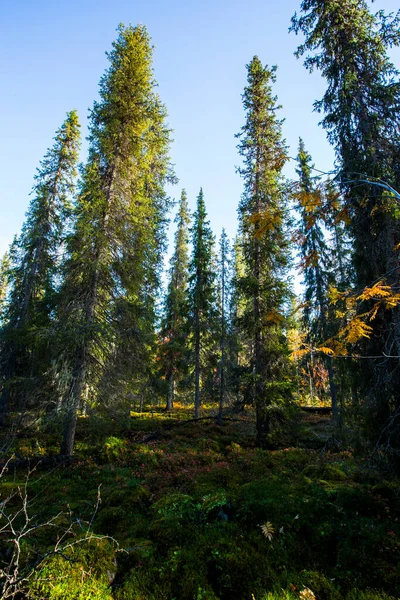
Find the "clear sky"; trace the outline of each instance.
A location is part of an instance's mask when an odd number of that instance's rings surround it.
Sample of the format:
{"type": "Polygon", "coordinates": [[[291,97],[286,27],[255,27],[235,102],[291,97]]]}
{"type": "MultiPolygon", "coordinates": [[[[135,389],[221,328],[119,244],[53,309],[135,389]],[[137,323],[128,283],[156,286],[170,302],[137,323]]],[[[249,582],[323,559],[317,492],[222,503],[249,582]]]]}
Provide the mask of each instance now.
{"type": "MultiPolygon", "coordinates": [[[[180,182],[171,192],[178,199],[182,187],[186,188],[192,208],[198,191],[202,185],[213,230],[218,237],[223,226],[231,236],[236,233],[236,212],[242,186],[234,167],[239,163],[234,135],[244,122],[241,94],[246,83],[246,65],[256,53],[264,64],[277,64],[279,68],[275,91],[283,107],[284,133],[292,156],[296,155],[298,136],[303,137],[317,167],[322,170],[331,170],[333,162],[333,154],[318,123],[320,116],[312,112],[313,101],[321,96],[326,86],[317,74],[309,75],[293,54],[300,39],[288,32],[291,18],[301,0],[205,0],[195,2],[190,0],[26,0],[0,2],[0,73],[2,84],[0,99],[0,161],[1,183],[0,210],[0,255],[6,250],[14,234],[19,232],[27,209],[35,170],[68,111],[77,108],[85,136],[87,132],[87,113],[98,93],[98,81],[107,66],[105,51],[110,49],[118,23],[146,24],[155,46],[154,67],[160,95],[168,110],[170,127],[174,130],[172,157],[180,182]]],[[[377,0],[373,6],[391,11],[398,10],[398,0],[377,0]]],[[[83,142],[82,161],[87,153],[83,142]]]]}

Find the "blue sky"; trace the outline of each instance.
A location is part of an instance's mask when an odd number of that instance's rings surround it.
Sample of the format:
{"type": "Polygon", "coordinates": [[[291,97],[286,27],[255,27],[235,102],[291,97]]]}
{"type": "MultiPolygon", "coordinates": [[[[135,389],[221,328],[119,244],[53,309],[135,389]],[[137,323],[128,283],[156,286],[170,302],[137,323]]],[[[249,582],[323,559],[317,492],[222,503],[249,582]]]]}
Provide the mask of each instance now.
{"type": "MultiPolygon", "coordinates": [[[[6,250],[14,234],[19,232],[26,212],[35,171],[67,111],[77,108],[86,135],[87,113],[98,93],[98,80],[107,66],[105,51],[110,49],[118,23],[146,24],[155,46],[154,68],[160,96],[167,107],[174,140],[171,154],[180,182],[171,192],[178,199],[182,187],[186,187],[192,208],[198,191],[202,185],[212,226],[218,237],[223,226],[231,236],[236,233],[236,211],[242,188],[241,181],[234,168],[239,162],[234,135],[244,122],[241,95],[246,82],[246,65],[256,53],[264,64],[278,64],[278,78],[275,90],[283,107],[284,131],[291,155],[295,156],[299,136],[303,137],[317,167],[322,170],[331,170],[334,155],[326,140],[324,131],[318,127],[319,115],[312,112],[312,102],[323,94],[324,83],[317,74],[310,75],[293,55],[300,38],[288,33],[291,18],[301,0],[247,0],[204,0],[200,2],[177,0],[70,0],[64,3],[53,0],[21,0],[15,3],[2,1],[0,11],[0,72],[2,84],[0,99],[0,154],[1,176],[0,217],[0,255],[6,250]]],[[[398,0],[377,0],[373,6],[391,11],[398,10],[398,0]]],[[[82,149],[82,161],[86,154],[86,141],[82,149]]],[[[293,174],[293,167],[288,165],[287,174],[293,174]]]]}

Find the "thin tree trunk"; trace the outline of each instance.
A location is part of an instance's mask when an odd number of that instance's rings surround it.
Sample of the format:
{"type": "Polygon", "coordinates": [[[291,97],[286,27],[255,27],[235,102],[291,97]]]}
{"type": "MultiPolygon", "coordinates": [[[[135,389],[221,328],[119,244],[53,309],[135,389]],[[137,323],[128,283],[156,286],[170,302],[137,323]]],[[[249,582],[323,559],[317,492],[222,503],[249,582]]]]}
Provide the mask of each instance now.
{"type": "Polygon", "coordinates": [[[169,374],[168,377],[168,385],[167,402],[166,409],[167,411],[171,411],[173,409],[174,401],[175,383],[173,370],[171,369],[169,374]]]}
{"type": "MultiPolygon", "coordinates": [[[[332,357],[327,356],[326,361],[329,383],[332,411],[333,417],[336,425],[339,425],[340,417],[338,407],[336,386],[335,382],[332,357]]],[[[317,284],[317,293],[318,297],[317,299],[320,307],[321,315],[322,330],[324,338],[328,339],[328,325],[326,311],[326,301],[324,294],[322,280],[322,276],[319,266],[316,270],[317,284]]],[[[344,268],[340,263],[340,269],[344,268]]]]}
{"type": "Polygon", "coordinates": [[[194,411],[194,415],[195,419],[199,419],[200,403],[200,337],[200,326],[198,310],[197,309],[195,320],[195,388],[194,411]]]}
{"type": "Polygon", "coordinates": [[[224,379],[225,375],[225,310],[225,249],[223,249],[222,256],[222,270],[221,293],[221,351],[220,374],[220,384],[219,407],[218,419],[217,421],[219,425],[222,425],[222,415],[224,403],[225,389],[225,383],[224,379]]]}
{"type": "Polygon", "coordinates": [[[6,423],[6,419],[8,411],[9,397],[9,392],[8,388],[4,385],[1,393],[0,400],[0,428],[4,428],[6,423]]]}
{"type": "Polygon", "coordinates": [[[84,385],[86,372],[86,360],[85,356],[87,344],[81,348],[81,356],[77,355],[76,366],[73,375],[73,379],[68,399],[63,431],[63,439],[60,451],[60,454],[64,456],[72,456],[73,452],[76,431],[78,416],[78,409],[84,385]]]}
{"type": "Polygon", "coordinates": [[[329,355],[327,358],[327,366],[329,381],[331,400],[332,412],[335,423],[339,425],[339,411],[338,407],[337,398],[336,387],[334,379],[333,363],[332,359],[329,355]]]}

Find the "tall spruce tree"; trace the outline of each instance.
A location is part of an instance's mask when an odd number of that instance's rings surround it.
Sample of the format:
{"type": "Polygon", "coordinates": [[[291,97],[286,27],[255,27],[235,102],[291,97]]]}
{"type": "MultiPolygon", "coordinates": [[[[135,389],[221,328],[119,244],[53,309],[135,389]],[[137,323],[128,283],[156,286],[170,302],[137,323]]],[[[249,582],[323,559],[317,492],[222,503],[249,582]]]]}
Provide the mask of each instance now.
{"type": "MultiPolygon", "coordinates": [[[[310,154],[306,151],[304,143],[300,138],[297,158],[298,166],[296,170],[299,177],[299,189],[296,195],[300,212],[300,240],[301,269],[303,274],[304,294],[305,307],[303,313],[303,320],[309,343],[314,344],[324,344],[332,334],[329,322],[328,300],[327,295],[329,287],[332,282],[332,267],[330,254],[323,229],[324,223],[323,215],[326,210],[325,199],[325,189],[321,184],[319,178],[312,178],[313,163],[310,154]]],[[[326,355],[325,360],[328,373],[331,400],[334,419],[338,419],[337,395],[333,367],[332,356],[326,355]]]]}
{"type": "Polygon", "coordinates": [[[194,403],[194,416],[198,419],[201,402],[201,375],[203,359],[210,333],[210,327],[214,320],[215,306],[215,270],[213,266],[213,253],[214,237],[208,221],[202,188],[197,198],[197,208],[193,217],[193,224],[191,228],[192,253],[189,270],[190,274],[189,283],[189,301],[192,335],[193,341],[195,392],[194,403]]]}
{"type": "MultiPolygon", "coordinates": [[[[400,181],[400,131],[398,125],[400,117],[400,90],[397,71],[388,56],[388,48],[400,44],[399,15],[390,18],[381,11],[372,15],[365,0],[303,0],[299,14],[292,18],[292,31],[305,35],[305,42],[297,49],[297,56],[305,55],[305,66],[310,70],[319,69],[327,81],[328,87],[322,99],[315,103],[316,110],[324,113],[322,124],[336,150],[337,164],[341,172],[341,189],[354,242],[353,262],[359,290],[381,281],[390,286],[394,293],[400,288],[400,268],[396,249],[400,241],[400,225],[398,202],[379,185],[382,180],[398,190],[400,181]]],[[[376,424],[378,436],[384,431],[385,445],[400,445],[400,430],[392,419],[400,410],[398,395],[400,376],[397,359],[362,360],[356,381],[372,411],[369,422],[376,424]]],[[[400,355],[400,311],[398,306],[392,310],[381,310],[374,319],[374,333],[368,341],[365,337],[358,342],[358,353],[368,356],[400,355]]]]}
{"type": "Polygon", "coordinates": [[[256,412],[258,445],[267,447],[271,424],[271,414],[270,407],[279,403],[289,395],[287,347],[285,335],[285,304],[290,296],[286,278],[289,254],[288,237],[285,233],[286,209],[284,185],[282,170],[288,158],[285,143],[282,137],[282,123],[277,117],[277,105],[271,86],[275,81],[276,67],[264,67],[256,55],[247,66],[247,84],[243,96],[243,103],[247,119],[238,136],[240,140],[238,148],[244,164],[239,171],[245,183],[239,210],[245,272],[239,284],[247,300],[246,315],[242,320],[251,343],[251,365],[253,373],[253,393],[256,412]]]}
{"type": "Polygon", "coordinates": [[[125,369],[117,374],[119,381],[131,380],[134,367],[141,354],[148,354],[148,328],[153,317],[164,238],[165,215],[168,203],[164,187],[173,178],[168,155],[171,134],[166,124],[166,111],[155,91],[152,66],[152,49],[146,28],[120,25],[118,37],[108,57],[110,65],[100,82],[100,102],[95,102],[90,116],[89,155],[77,201],[75,228],[68,240],[69,259],[66,264],[59,317],[65,333],[68,357],[71,367],[71,382],[64,396],[64,432],[61,454],[70,455],[73,450],[77,419],[83,391],[88,384],[98,393],[100,383],[114,376],[122,360],[125,369]]]}
{"type": "Polygon", "coordinates": [[[0,410],[4,419],[10,394],[25,399],[30,389],[40,388],[43,396],[43,381],[40,381],[49,366],[50,357],[48,352],[49,330],[53,312],[61,245],[63,240],[64,225],[71,213],[71,196],[74,192],[80,137],[80,127],[76,111],[70,111],[61,127],[56,133],[54,145],[46,154],[35,177],[33,195],[21,235],[14,240],[10,254],[10,267],[8,273],[9,299],[3,315],[0,344],[0,383],[2,387],[0,403],[0,410]]]}
{"type": "Polygon", "coordinates": [[[179,379],[186,370],[187,356],[187,347],[186,342],[188,326],[188,294],[189,272],[189,257],[188,252],[190,215],[188,205],[186,191],[182,190],[178,212],[175,219],[177,226],[174,243],[174,252],[170,260],[169,280],[164,309],[164,317],[161,332],[162,339],[161,348],[162,367],[167,383],[167,410],[172,410],[174,401],[175,389],[179,379]]]}

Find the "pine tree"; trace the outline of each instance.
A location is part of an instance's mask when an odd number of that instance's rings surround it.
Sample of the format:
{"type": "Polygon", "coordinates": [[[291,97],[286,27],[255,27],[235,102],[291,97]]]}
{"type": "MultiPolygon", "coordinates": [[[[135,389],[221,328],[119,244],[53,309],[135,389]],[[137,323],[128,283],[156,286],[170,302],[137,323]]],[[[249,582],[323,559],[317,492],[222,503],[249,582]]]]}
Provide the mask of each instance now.
{"type": "MultiPolygon", "coordinates": [[[[332,282],[332,267],[330,255],[323,230],[323,215],[326,210],[324,188],[320,184],[319,178],[312,178],[312,170],[313,166],[310,154],[306,151],[304,143],[300,138],[297,160],[298,164],[297,173],[299,177],[299,186],[297,197],[300,212],[301,264],[305,289],[304,295],[305,307],[303,313],[303,321],[308,337],[308,342],[312,344],[323,345],[331,335],[332,331],[329,326],[328,301],[327,295],[329,286],[332,282]]],[[[338,419],[337,395],[333,368],[332,357],[327,354],[325,361],[328,372],[332,409],[335,420],[338,419]]]]}
{"type": "Polygon", "coordinates": [[[78,413],[84,388],[90,385],[98,396],[100,385],[110,378],[117,385],[114,377],[118,372],[118,386],[131,382],[133,373],[141,356],[148,357],[155,336],[149,324],[155,317],[156,291],[159,281],[162,252],[164,248],[166,216],[168,201],[164,188],[167,181],[173,180],[168,156],[170,133],[166,125],[166,111],[154,89],[150,39],[145,26],[127,27],[120,25],[118,37],[108,57],[110,65],[100,82],[100,101],[95,103],[90,115],[89,156],[84,172],[76,209],[76,225],[67,243],[69,258],[66,264],[59,318],[63,328],[71,374],[71,381],[64,398],[64,435],[61,453],[69,456],[73,450],[78,413]]]}
{"type": "Polygon", "coordinates": [[[195,397],[194,402],[194,416],[198,419],[201,403],[201,375],[203,359],[202,355],[205,351],[210,332],[210,326],[214,319],[215,305],[215,271],[212,264],[214,237],[207,216],[202,188],[197,198],[197,208],[193,218],[193,224],[191,228],[192,253],[189,270],[190,274],[189,283],[189,302],[194,352],[195,397]]]}
{"type": "MultiPolygon", "coordinates": [[[[300,15],[292,18],[292,31],[305,34],[305,42],[297,49],[297,56],[305,55],[305,66],[310,70],[319,69],[327,81],[328,87],[322,99],[315,103],[315,109],[325,114],[322,122],[335,149],[341,176],[340,186],[354,243],[353,261],[358,291],[381,280],[392,288],[393,293],[400,288],[400,272],[396,248],[400,242],[400,226],[398,204],[394,196],[387,193],[379,184],[383,181],[398,189],[400,181],[400,131],[398,127],[400,116],[400,90],[397,71],[388,56],[388,47],[400,45],[399,14],[392,19],[380,11],[375,15],[370,13],[366,0],[303,0],[300,15]]],[[[398,394],[400,383],[396,360],[362,361],[356,381],[369,401],[373,412],[369,423],[375,423],[381,432],[384,426],[386,442],[391,435],[387,426],[399,409],[398,394]]],[[[364,336],[358,343],[357,353],[373,356],[388,354],[400,354],[400,311],[398,306],[393,309],[380,311],[374,321],[374,334],[368,339],[364,336]]],[[[393,443],[400,444],[400,437],[394,432],[393,443]]]]}
{"type": "Polygon", "coordinates": [[[252,345],[251,367],[253,374],[253,391],[256,410],[258,444],[262,447],[267,447],[271,424],[269,407],[277,404],[288,396],[289,386],[286,373],[287,363],[287,347],[285,335],[285,305],[290,295],[285,277],[287,270],[289,253],[287,236],[285,232],[286,209],[282,170],[288,158],[281,130],[282,122],[275,116],[278,107],[270,85],[275,82],[275,68],[264,67],[256,55],[248,66],[247,86],[243,95],[243,103],[246,114],[246,122],[238,135],[240,142],[238,149],[243,159],[243,166],[239,170],[244,182],[244,190],[239,208],[240,224],[243,243],[243,254],[245,273],[240,282],[241,291],[247,299],[246,316],[242,320],[246,327],[246,332],[252,345]]]}
{"type": "Polygon", "coordinates": [[[60,249],[63,239],[64,224],[71,214],[71,197],[74,190],[80,138],[80,127],[76,111],[70,111],[61,127],[56,133],[54,145],[46,154],[35,177],[33,195],[21,235],[15,239],[10,252],[10,268],[8,273],[9,301],[3,317],[4,323],[1,333],[0,368],[0,380],[3,386],[0,403],[3,418],[7,410],[8,398],[12,390],[14,379],[18,378],[18,384],[23,393],[18,395],[26,396],[29,381],[42,376],[48,367],[49,354],[45,347],[54,308],[54,302],[57,285],[57,275],[60,259],[60,249]],[[47,351],[47,361],[44,355],[47,351]]]}
{"type": "Polygon", "coordinates": [[[175,219],[177,226],[175,237],[174,252],[170,260],[169,281],[164,310],[164,317],[161,334],[164,341],[161,348],[162,362],[167,384],[167,411],[173,408],[175,388],[185,370],[187,358],[186,340],[187,336],[189,265],[188,249],[190,216],[186,192],[182,190],[178,213],[175,219]]]}

